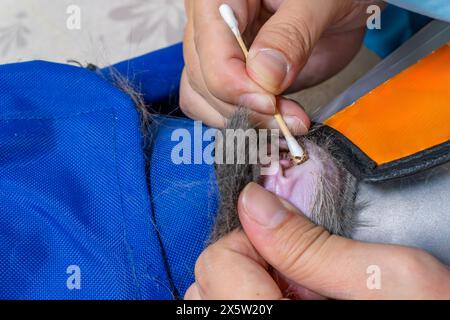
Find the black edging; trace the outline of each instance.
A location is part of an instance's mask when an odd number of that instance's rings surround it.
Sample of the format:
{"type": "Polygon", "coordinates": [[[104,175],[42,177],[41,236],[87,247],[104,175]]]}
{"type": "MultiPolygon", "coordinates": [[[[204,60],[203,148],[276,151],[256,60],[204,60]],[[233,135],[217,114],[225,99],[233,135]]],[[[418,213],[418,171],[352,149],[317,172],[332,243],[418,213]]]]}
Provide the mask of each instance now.
{"type": "Polygon", "coordinates": [[[323,125],[318,125],[316,129],[311,131],[310,135],[319,141],[331,143],[333,156],[343,164],[345,168],[359,180],[366,182],[378,182],[405,177],[432,168],[450,161],[450,140],[441,144],[406,157],[379,166],[368,156],[351,141],[339,132],[329,126],[323,125]]]}

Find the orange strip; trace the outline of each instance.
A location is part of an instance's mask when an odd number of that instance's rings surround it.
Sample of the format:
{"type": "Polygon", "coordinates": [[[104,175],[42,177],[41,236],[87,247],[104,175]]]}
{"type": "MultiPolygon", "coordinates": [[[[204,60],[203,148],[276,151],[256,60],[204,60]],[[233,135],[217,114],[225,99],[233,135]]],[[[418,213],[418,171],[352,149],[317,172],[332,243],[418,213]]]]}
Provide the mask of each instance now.
{"type": "Polygon", "coordinates": [[[348,138],[366,154],[379,165],[391,162],[419,152],[450,140],[450,43],[449,43],[402,72],[325,121],[327,125],[338,131],[348,138]]]}

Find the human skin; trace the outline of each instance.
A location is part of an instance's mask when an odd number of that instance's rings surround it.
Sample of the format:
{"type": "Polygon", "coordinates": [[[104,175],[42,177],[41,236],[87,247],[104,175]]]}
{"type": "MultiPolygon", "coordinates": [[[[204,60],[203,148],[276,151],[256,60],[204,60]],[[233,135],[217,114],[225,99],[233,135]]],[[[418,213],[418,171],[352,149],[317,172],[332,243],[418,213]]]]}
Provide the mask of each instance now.
{"type": "Polygon", "coordinates": [[[230,0],[226,1],[234,10],[247,43],[251,45],[247,62],[233,35],[219,15],[219,6],[225,1],[221,0],[185,0],[188,19],[184,41],[184,54],[186,63],[181,82],[180,107],[187,116],[215,127],[224,127],[226,120],[236,109],[236,105],[242,105],[255,111],[254,118],[261,127],[278,128],[272,116],[277,105],[294,135],[305,134],[310,126],[308,116],[296,102],[278,96],[287,91],[297,91],[319,83],[335,74],[348,64],[361,47],[367,17],[366,10],[368,5],[379,2],[374,1],[330,0],[230,0]]]}
{"type": "Polygon", "coordinates": [[[448,268],[426,252],[414,248],[391,245],[364,243],[330,234],[321,227],[315,225],[290,204],[254,183],[250,183],[244,190],[239,198],[238,207],[239,216],[243,229],[234,231],[206,249],[198,259],[195,270],[195,283],[186,291],[185,299],[317,299],[321,298],[344,299],[450,299],[450,272],[448,268]],[[367,285],[368,267],[376,265],[380,271],[380,289],[370,289],[367,285]]]}
{"type": "MultiPolygon", "coordinates": [[[[247,42],[251,44],[249,58],[246,62],[235,39],[220,17],[218,8],[224,1],[216,0],[185,0],[188,20],[184,44],[186,67],[183,73],[180,106],[188,116],[216,127],[225,127],[227,117],[234,113],[236,105],[243,105],[256,112],[256,120],[264,127],[277,127],[271,116],[278,106],[292,132],[297,135],[306,133],[310,122],[299,105],[284,98],[274,98],[287,90],[295,91],[317,84],[335,74],[349,63],[360,47],[367,17],[365,11],[370,2],[323,0],[232,0],[226,1],[234,9],[247,42]]],[[[186,299],[281,299],[285,298],[382,299],[450,299],[450,277],[448,268],[428,254],[417,249],[398,246],[362,243],[330,234],[321,227],[315,225],[291,205],[256,184],[250,184],[239,197],[238,210],[243,230],[233,231],[206,249],[196,264],[196,281],[186,293],[186,299]],[[377,265],[381,272],[381,289],[371,290],[367,287],[367,267],[377,265]]]]}

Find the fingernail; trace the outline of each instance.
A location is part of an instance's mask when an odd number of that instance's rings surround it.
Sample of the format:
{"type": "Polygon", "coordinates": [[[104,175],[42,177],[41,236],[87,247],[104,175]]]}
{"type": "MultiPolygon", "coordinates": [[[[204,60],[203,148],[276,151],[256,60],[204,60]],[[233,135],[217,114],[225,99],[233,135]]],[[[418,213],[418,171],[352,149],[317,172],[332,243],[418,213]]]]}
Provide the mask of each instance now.
{"type": "Polygon", "coordinates": [[[256,78],[256,81],[267,90],[274,92],[279,91],[282,87],[290,68],[290,66],[285,56],[280,51],[272,49],[261,49],[255,53],[250,53],[247,65],[251,75],[256,78]]]}
{"type": "Polygon", "coordinates": [[[270,114],[274,114],[276,109],[276,102],[275,97],[269,95],[263,94],[251,93],[253,94],[246,94],[241,96],[240,99],[239,104],[243,106],[248,107],[258,112],[270,114]]]}
{"type": "Polygon", "coordinates": [[[243,190],[242,197],[242,201],[246,215],[257,223],[267,228],[274,228],[281,224],[286,219],[288,214],[287,210],[277,196],[255,183],[251,183],[243,190]]]}

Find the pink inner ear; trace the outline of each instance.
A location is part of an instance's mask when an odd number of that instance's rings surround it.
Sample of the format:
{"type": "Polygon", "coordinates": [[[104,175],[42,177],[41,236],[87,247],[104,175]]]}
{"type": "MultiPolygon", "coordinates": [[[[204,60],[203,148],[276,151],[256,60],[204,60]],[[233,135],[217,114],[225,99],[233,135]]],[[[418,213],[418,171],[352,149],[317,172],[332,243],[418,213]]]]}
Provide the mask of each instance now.
{"type": "Polygon", "coordinates": [[[316,145],[308,142],[306,146],[309,156],[309,160],[303,164],[295,166],[285,161],[280,161],[280,169],[277,174],[263,177],[263,186],[268,190],[276,194],[291,203],[307,216],[311,217],[312,210],[314,205],[318,190],[318,183],[321,183],[321,178],[330,179],[337,181],[338,171],[337,167],[329,155],[316,145]]]}

